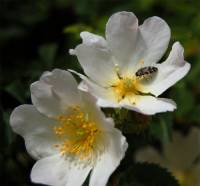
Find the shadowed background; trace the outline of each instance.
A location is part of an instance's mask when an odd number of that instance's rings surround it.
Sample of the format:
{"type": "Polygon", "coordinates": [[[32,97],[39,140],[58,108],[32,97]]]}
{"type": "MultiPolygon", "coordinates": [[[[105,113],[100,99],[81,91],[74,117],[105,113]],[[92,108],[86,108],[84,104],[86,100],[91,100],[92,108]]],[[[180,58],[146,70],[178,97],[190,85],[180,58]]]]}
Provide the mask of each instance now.
{"type": "MultiPolygon", "coordinates": [[[[12,185],[21,186],[32,186],[37,184],[30,183],[29,177],[30,171],[34,161],[26,152],[23,139],[12,132],[9,123],[9,116],[11,112],[16,106],[26,103],[31,103],[29,85],[40,77],[42,72],[56,68],[81,70],[76,58],[68,55],[68,48],[74,48],[80,41],[79,33],[86,30],[97,34],[104,35],[105,25],[109,17],[115,12],[124,10],[134,12],[138,18],[141,24],[146,18],[156,15],[164,19],[170,26],[172,33],[172,37],[167,54],[168,54],[173,42],[179,40],[185,49],[185,58],[192,64],[192,69],[187,76],[173,87],[168,90],[162,97],[166,97],[173,98],[178,105],[178,109],[173,113],[158,114],[152,117],[147,117],[133,113],[136,126],[132,128],[132,135],[127,133],[126,137],[134,140],[127,153],[127,156],[122,165],[111,178],[109,185],[118,186],[116,177],[123,177],[119,183],[123,186],[130,185],[120,172],[125,172],[128,165],[125,161],[133,162],[132,156],[135,148],[146,143],[158,143],[169,140],[172,127],[187,133],[191,125],[200,126],[200,100],[199,102],[200,93],[200,1],[196,0],[155,0],[79,0],[0,0],[0,112],[0,179],[3,186],[8,186],[12,185]]],[[[145,173],[148,168],[142,167],[140,171],[145,173]]],[[[134,185],[138,186],[150,186],[143,183],[134,185]]],[[[136,178],[142,175],[137,173],[136,178]]]]}

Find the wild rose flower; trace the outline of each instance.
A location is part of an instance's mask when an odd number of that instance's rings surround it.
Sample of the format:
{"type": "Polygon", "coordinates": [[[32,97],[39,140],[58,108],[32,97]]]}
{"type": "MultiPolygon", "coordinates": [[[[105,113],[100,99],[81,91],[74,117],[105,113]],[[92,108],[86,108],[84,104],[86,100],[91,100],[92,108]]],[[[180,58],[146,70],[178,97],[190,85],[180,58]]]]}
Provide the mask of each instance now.
{"type": "Polygon", "coordinates": [[[140,162],[145,162],[156,163],[172,172],[173,175],[177,178],[180,183],[181,186],[200,186],[200,159],[199,161],[200,155],[200,130],[196,128],[193,128],[188,135],[189,136],[184,136],[179,133],[175,132],[173,134],[173,141],[163,146],[163,152],[162,154],[158,153],[155,149],[151,147],[147,147],[138,151],[136,154],[136,160],[140,162]]]}
{"type": "Polygon", "coordinates": [[[75,80],[69,72],[62,70],[56,69],[51,72],[44,73],[39,80],[31,85],[31,94],[33,105],[22,105],[16,108],[11,114],[10,121],[13,130],[24,138],[27,150],[32,157],[38,160],[34,166],[31,173],[31,178],[33,182],[56,186],[81,186],[90,172],[91,171],[90,181],[89,186],[101,186],[106,185],[109,177],[119,164],[125,153],[127,146],[126,140],[119,130],[115,129],[112,118],[106,118],[96,104],[96,100],[87,93],[82,92],[77,89],[77,84],[75,80]]]}
{"type": "Polygon", "coordinates": [[[76,55],[87,77],[80,74],[78,75],[84,80],[80,87],[83,90],[91,92],[98,100],[98,104],[102,107],[122,107],[136,111],[145,114],[151,115],[159,112],[172,111],[176,108],[176,104],[171,99],[157,98],[157,97],[187,74],[190,68],[190,64],[185,61],[183,54],[184,50],[179,42],[174,43],[168,58],[162,63],[157,63],[161,58],[167,49],[170,38],[170,29],[165,21],[158,17],[151,17],[145,20],[143,24],[138,27],[138,21],[135,15],[130,12],[118,12],[111,16],[107,22],[105,35],[106,41],[103,37],[87,32],[82,32],[80,35],[83,41],[74,50],[70,50],[71,54],[76,55]]]}

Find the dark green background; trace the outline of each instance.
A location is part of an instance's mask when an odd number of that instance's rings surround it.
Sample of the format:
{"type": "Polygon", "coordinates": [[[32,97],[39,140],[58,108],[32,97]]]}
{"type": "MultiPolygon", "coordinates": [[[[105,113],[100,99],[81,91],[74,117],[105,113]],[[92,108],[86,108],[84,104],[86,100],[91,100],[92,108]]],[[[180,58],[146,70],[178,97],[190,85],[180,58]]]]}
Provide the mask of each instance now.
{"type": "Polygon", "coordinates": [[[22,186],[35,185],[30,183],[29,176],[31,168],[34,162],[26,152],[24,145],[23,139],[12,132],[9,123],[9,116],[11,112],[16,106],[26,103],[31,103],[30,96],[29,85],[38,79],[42,72],[56,68],[66,69],[71,68],[80,71],[82,71],[75,57],[68,55],[68,48],[74,48],[80,41],[79,33],[85,30],[104,35],[105,25],[109,17],[115,12],[124,10],[135,12],[141,24],[148,17],[156,15],[166,20],[170,27],[172,32],[172,36],[169,48],[168,53],[174,41],[180,41],[185,49],[185,59],[191,63],[192,68],[188,75],[175,86],[162,95],[166,97],[173,98],[176,102],[179,108],[173,113],[168,113],[158,114],[152,117],[148,117],[132,113],[128,114],[134,117],[135,126],[125,126],[132,128],[124,131],[130,145],[127,155],[121,166],[112,177],[109,184],[113,186],[127,185],[144,186],[151,186],[143,180],[143,175],[149,174],[149,169],[153,169],[151,179],[156,179],[152,186],[157,186],[158,181],[157,177],[163,178],[169,176],[166,171],[162,170],[158,167],[159,171],[154,170],[154,167],[149,168],[146,164],[144,167],[136,166],[133,161],[133,154],[136,149],[147,143],[153,144],[159,148],[160,144],[170,140],[170,134],[172,128],[180,130],[186,134],[191,126],[199,126],[200,118],[200,101],[199,103],[200,92],[200,0],[194,0],[120,0],[0,0],[0,110],[0,175],[1,185],[5,186],[16,185],[22,186]],[[133,176],[131,181],[125,178],[133,176]],[[130,134],[125,131],[132,131],[130,134]],[[133,169],[139,171],[130,171],[133,169]]]}

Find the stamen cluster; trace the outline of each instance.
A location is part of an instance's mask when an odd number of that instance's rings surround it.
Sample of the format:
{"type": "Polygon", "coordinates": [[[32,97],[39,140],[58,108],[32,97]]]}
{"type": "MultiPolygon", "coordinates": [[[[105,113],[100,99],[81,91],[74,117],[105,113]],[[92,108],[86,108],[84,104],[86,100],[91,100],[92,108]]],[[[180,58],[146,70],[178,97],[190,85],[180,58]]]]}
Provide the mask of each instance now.
{"type": "Polygon", "coordinates": [[[100,134],[100,130],[95,122],[89,119],[89,115],[84,113],[79,106],[75,106],[71,108],[72,112],[72,113],[68,115],[62,115],[58,116],[57,121],[58,119],[58,126],[55,126],[54,129],[55,134],[62,140],[61,144],[56,144],[56,146],[60,151],[62,155],[67,154],[65,153],[73,154],[79,156],[80,159],[85,159],[91,156],[92,155],[97,142],[97,138],[100,134]]]}

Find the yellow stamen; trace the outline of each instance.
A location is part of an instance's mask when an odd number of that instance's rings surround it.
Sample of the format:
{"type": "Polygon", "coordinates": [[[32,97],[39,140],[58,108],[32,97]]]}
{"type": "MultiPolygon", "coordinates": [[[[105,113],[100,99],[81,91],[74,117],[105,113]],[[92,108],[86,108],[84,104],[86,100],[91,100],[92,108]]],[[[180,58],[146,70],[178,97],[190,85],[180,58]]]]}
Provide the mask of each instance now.
{"type": "Polygon", "coordinates": [[[67,153],[79,156],[80,159],[84,159],[89,157],[88,156],[92,155],[94,149],[97,142],[97,139],[101,131],[97,126],[97,125],[94,121],[90,120],[88,115],[83,112],[79,106],[74,106],[76,107],[72,107],[72,113],[68,115],[61,115],[57,117],[58,125],[53,128],[55,134],[61,139],[61,143],[60,144],[56,144],[55,147],[58,148],[63,155],[67,153]]]}
{"type": "Polygon", "coordinates": [[[139,84],[139,80],[137,78],[129,76],[125,77],[121,77],[116,83],[112,85],[112,87],[117,96],[119,101],[120,101],[125,98],[125,97],[139,94],[139,89],[140,91],[139,84]]]}

